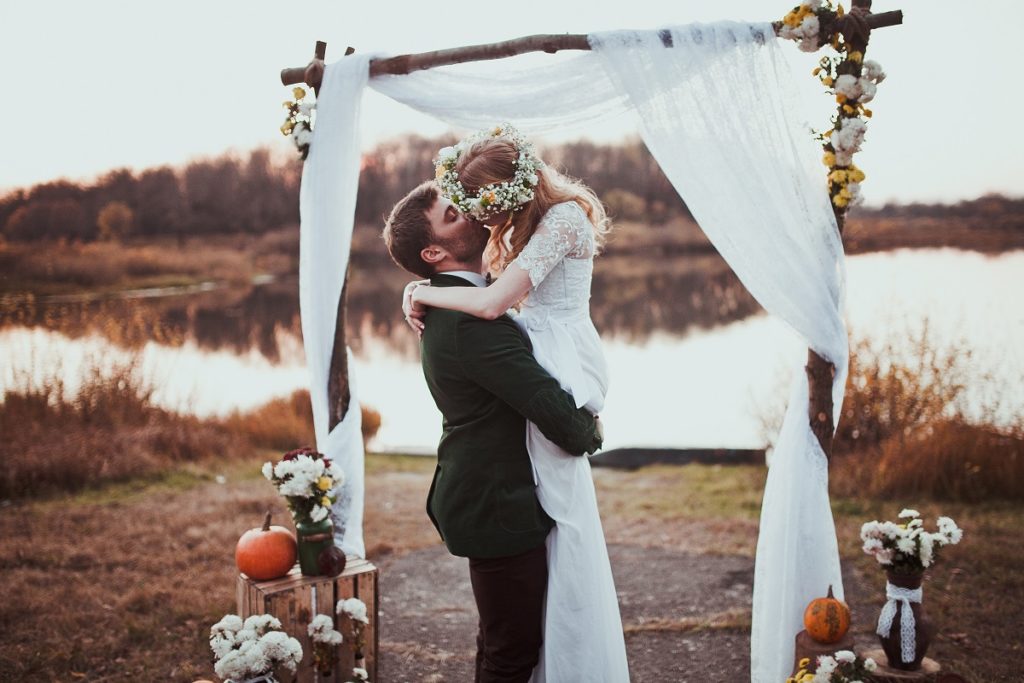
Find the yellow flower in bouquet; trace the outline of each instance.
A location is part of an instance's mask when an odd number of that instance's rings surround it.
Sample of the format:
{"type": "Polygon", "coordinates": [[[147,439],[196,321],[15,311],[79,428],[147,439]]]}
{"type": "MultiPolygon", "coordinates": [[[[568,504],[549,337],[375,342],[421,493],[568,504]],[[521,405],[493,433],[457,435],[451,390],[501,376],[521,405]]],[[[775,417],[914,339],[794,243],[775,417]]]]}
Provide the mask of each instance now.
{"type": "Polygon", "coordinates": [[[321,476],[317,483],[319,490],[326,491],[330,490],[333,485],[333,480],[328,476],[321,476]]]}
{"type": "Polygon", "coordinates": [[[306,92],[304,88],[296,86],[298,87],[293,88],[293,95],[296,100],[300,100],[306,96],[306,92]]]}
{"type": "Polygon", "coordinates": [[[332,502],[330,498],[326,496],[325,496],[321,498],[320,504],[324,507],[325,507],[329,508],[332,504],[332,502]]]}

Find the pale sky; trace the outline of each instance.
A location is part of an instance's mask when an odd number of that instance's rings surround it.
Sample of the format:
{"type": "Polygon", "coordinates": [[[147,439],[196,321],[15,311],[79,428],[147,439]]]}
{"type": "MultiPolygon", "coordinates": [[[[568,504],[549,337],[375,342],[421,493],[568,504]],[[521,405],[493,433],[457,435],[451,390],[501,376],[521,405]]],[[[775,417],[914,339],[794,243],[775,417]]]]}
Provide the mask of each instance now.
{"type": "MultiPolygon", "coordinates": [[[[268,2],[261,0],[130,0],[0,0],[0,59],[5,75],[0,87],[0,190],[61,177],[84,180],[121,165],[136,169],[268,144],[287,150],[288,143],[277,130],[285,114],[279,103],[289,95],[277,77],[282,67],[304,65],[317,39],[328,42],[328,61],[339,58],[348,44],[360,51],[399,54],[508,39],[535,33],[576,33],[619,28],[640,28],[719,19],[779,19],[795,1],[737,0],[726,3],[685,0],[631,0],[605,4],[581,0],[518,0],[513,3],[411,0],[268,2]]],[[[992,191],[1024,196],[1024,137],[1013,132],[1024,103],[1024,92],[1014,76],[1024,4],[1009,0],[994,0],[975,8],[952,0],[876,0],[874,10],[904,9],[905,25],[876,31],[867,56],[881,62],[888,75],[871,107],[875,111],[858,165],[869,174],[862,190],[869,205],[897,201],[955,201],[992,191]]],[[[408,132],[435,135],[447,130],[445,125],[368,91],[363,114],[363,144],[366,149],[381,139],[408,132]]],[[[825,127],[831,106],[810,71],[816,59],[787,44],[814,125],[825,127]]],[[[549,141],[582,137],[607,141],[636,131],[621,122],[577,131],[549,141]]]]}

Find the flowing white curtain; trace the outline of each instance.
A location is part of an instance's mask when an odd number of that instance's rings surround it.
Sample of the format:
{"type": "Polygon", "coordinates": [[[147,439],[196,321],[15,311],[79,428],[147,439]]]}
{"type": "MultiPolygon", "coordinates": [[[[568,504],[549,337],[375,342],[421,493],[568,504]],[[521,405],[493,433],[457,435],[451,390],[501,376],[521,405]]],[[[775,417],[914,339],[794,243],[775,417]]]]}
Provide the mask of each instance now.
{"type": "MultiPolygon", "coordinates": [[[[369,87],[459,127],[478,128],[506,119],[530,134],[576,126],[610,114],[635,110],[643,139],[714,245],[765,309],[786,321],[811,347],[838,367],[833,391],[838,419],[848,359],[847,339],[842,317],[844,274],[843,254],[815,145],[795,114],[792,77],[781,55],[771,25],[723,22],[653,31],[623,31],[591,35],[593,51],[532,68],[490,64],[463,65],[372,79],[369,87]]],[[[827,463],[807,421],[807,384],[801,367],[795,373],[789,407],[771,460],[763,503],[756,561],[751,646],[751,679],[758,683],[778,683],[790,673],[796,636],[807,601],[825,594],[830,583],[837,597],[843,597],[835,532],[829,503],[827,463]]],[[[320,93],[316,131],[302,181],[302,318],[311,371],[318,445],[326,429],[326,380],[336,307],[348,256],[358,174],[358,108],[367,77],[368,57],[349,56],[329,66],[320,93]]],[[[362,503],[362,482],[351,500],[362,503]]],[[[350,534],[354,531],[354,517],[346,522],[350,534]]]]}
{"type": "MultiPolygon", "coordinates": [[[[849,348],[842,314],[845,269],[841,242],[824,184],[819,150],[795,117],[795,88],[770,25],[721,23],[672,29],[670,49],[657,33],[620,32],[591,36],[591,45],[639,113],[642,137],[705,233],[761,306],[790,324],[815,351],[835,364],[837,370],[833,391],[836,420],[841,410],[849,348]]],[[[795,635],[801,630],[803,609],[810,600],[825,594],[830,584],[841,600],[843,593],[837,544],[829,500],[827,460],[808,424],[808,387],[802,368],[796,369],[786,416],[771,459],[763,501],[756,560],[751,643],[751,681],[776,683],[792,672],[795,635]]]]}
{"type": "Polygon", "coordinates": [[[348,264],[360,167],[359,132],[360,101],[368,76],[369,55],[350,57],[327,66],[317,100],[317,123],[303,171],[300,190],[300,312],[304,347],[310,379],[310,391],[317,449],[343,468],[347,478],[332,509],[336,543],[346,554],[365,557],[362,523],[364,496],[364,456],[361,432],[361,414],[350,357],[349,376],[351,396],[349,409],[343,421],[329,429],[328,380],[335,333],[337,310],[348,264]]]}

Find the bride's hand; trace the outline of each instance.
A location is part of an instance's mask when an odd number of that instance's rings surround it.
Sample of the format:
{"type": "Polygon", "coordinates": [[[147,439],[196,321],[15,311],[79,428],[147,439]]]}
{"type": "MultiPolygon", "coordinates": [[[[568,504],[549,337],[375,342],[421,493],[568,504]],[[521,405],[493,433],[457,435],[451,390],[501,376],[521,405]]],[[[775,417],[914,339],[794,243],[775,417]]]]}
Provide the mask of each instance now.
{"type": "Polygon", "coordinates": [[[409,325],[420,337],[424,328],[423,318],[425,317],[426,308],[414,300],[414,293],[417,288],[423,286],[429,286],[429,280],[411,281],[404,289],[402,307],[405,320],[409,325]]]}

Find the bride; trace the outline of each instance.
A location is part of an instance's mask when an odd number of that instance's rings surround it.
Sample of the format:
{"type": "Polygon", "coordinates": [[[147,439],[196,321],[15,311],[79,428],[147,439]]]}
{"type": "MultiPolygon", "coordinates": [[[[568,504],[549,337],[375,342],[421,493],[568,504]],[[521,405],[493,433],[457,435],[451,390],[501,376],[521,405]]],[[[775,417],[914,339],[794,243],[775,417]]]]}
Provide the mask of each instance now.
{"type": "MultiPolygon", "coordinates": [[[[517,303],[522,303],[516,320],[531,341],[536,360],[572,394],[577,405],[597,414],[603,407],[607,386],[607,370],[599,336],[590,318],[589,305],[593,259],[611,224],[601,204],[590,188],[544,165],[524,138],[507,124],[479,133],[439,152],[436,168],[440,191],[461,211],[492,228],[487,253],[490,271],[500,274],[489,288],[431,287],[424,280],[409,284],[402,304],[411,326],[422,332],[425,307],[449,308],[487,319],[495,319],[517,303]]],[[[539,502],[556,524],[547,539],[549,579],[545,606],[544,643],[532,683],[602,682],[623,683],[629,679],[622,625],[588,458],[573,457],[545,438],[534,424],[527,423],[527,447],[533,465],[539,502]]]]}

